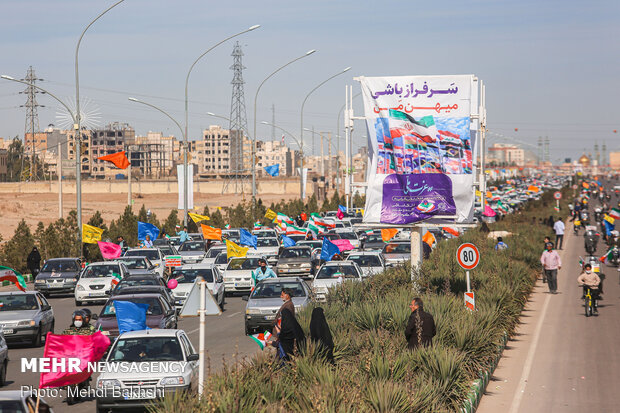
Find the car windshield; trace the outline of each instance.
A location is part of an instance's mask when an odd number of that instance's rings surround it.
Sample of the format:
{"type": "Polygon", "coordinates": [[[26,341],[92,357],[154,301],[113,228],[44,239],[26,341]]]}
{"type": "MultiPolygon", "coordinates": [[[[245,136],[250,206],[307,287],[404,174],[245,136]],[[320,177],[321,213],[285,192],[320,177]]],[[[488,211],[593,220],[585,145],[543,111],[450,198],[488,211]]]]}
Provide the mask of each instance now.
{"type": "Polygon", "coordinates": [[[221,252],[225,251],[225,248],[215,248],[211,247],[207,252],[205,256],[207,258],[216,258],[221,252]]]}
{"type": "Polygon", "coordinates": [[[68,271],[74,272],[78,271],[78,267],[76,261],[72,260],[55,260],[46,262],[40,272],[70,272],[68,271]]]}
{"type": "Polygon", "coordinates": [[[322,241],[303,241],[296,244],[299,246],[308,246],[313,249],[316,248],[321,248],[322,246],[322,241]]]}
{"type": "Polygon", "coordinates": [[[204,252],[205,250],[205,244],[202,242],[192,241],[194,242],[186,242],[182,244],[179,248],[179,251],[200,251],[204,252]]]}
{"type": "Polygon", "coordinates": [[[276,235],[275,231],[268,231],[262,230],[264,231],[259,231],[253,232],[253,235],[255,235],[259,238],[271,238],[276,237],[276,235]]]}
{"type": "Polygon", "coordinates": [[[184,269],[176,270],[173,275],[174,279],[176,279],[178,283],[193,283],[199,275],[201,277],[208,282],[213,282],[213,268],[202,268],[200,269],[184,269]]]}
{"type": "Polygon", "coordinates": [[[115,289],[116,290],[120,290],[124,288],[131,287],[136,287],[150,285],[158,286],[163,285],[154,277],[149,277],[141,278],[133,277],[129,277],[121,280],[115,289]]]}
{"type": "Polygon", "coordinates": [[[366,266],[375,267],[381,267],[381,262],[378,256],[374,255],[353,255],[348,257],[348,260],[356,262],[360,267],[368,267],[366,266]]]}
{"type": "Polygon", "coordinates": [[[316,279],[329,279],[334,277],[338,277],[342,275],[346,278],[351,278],[356,279],[360,277],[355,266],[351,265],[341,264],[343,265],[337,265],[323,266],[316,275],[316,279]]]}
{"type": "Polygon", "coordinates": [[[158,249],[165,255],[176,255],[177,253],[176,249],[173,247],[169,245],[161,245],[163,246],[158,246],[158,249]]]}
{"type": "Polygon", "coordinates": [[[146,336],[148,337],[130,338],[119,338],[116,342],[110,354],[109,362],[139,362],[162,361],[183,361],[184,359],[180,343],[176,337],[160,337],[146,336]]]}
{"type": "Polygon", "coordinates": [[[122,262],[130,269],[146,269],[149,267],[147,264],[146,258],[142,257],[138,257],[134,258],[122,258],[118,260],[122,262]]]}
{"type": "Polygon", "coordinates": [[[119,265],[115,265],[109,264],[111,265],[92,265],[87,267],[84,271],[81,278],[97,278],[112,277],[116,275],[120,277],[120,270],[119,265]]]}
{"type": "Polygon", "coordinates": [[[351,232],[341,232],[337,234],[339,234],[341,239],[353,240],[357,240],[358,238],[355,233],[351,232]]]}
{"type": "Polygon", "coordinates": [[[374,243],[383,242],[381,235],[373,233],[374,234],[371,234],[367,235],[365,243],[374,243]]]}
{"type": "Polygon", "coordinates": [[[390,243],[385,246],[383,250],[384,253],[401,254],[410,253],[411,251],[411,245],[408,243],[390,243]]]}
{"type": "Polygon", "coordinates": [[[227,254],[226,252],[220,252],[217,256],[214,262],[216,264],[226,264],[228,263],[228,259],[227,254]]]}
{"type": "MultiPolygon", "coordinates": [[[[163,315],[163,310],[161,304],[158,298],[154,297],[133,297],[129,300],[121,300],[124,301],[129,301],[136,304],[140,303],[150,305],[147,311],[147,315],[163,315]]],[[[115,300],[110,300],[106,305],[102,311],[102,316],[116,316],[116,311],[114,305],[115,300]]]]}
{"type": "Polygon", "coordinates": [[[332,240],[341,239],[341,238],[340,234],[331,233],[329,234],[325,234],[324,237],[325,238],[329,239],[330,241],[332,240]]]}
{"type": "Polygon", "coordinates": [[[280,256],[280,258],[294,259],[295,258],[305,258],[310,259],[311,257],[311,252],[310,248],[285,248],[282,252],[280,256]]]}
{"type": "Polygon", "coordinates": [[[258,238],[257,241],[257,246],[260,247],[279,247],[278,239],[274,238],[258,238]]]}
{"type": "Polygon", "coordinates": [[[258,262],[259,258],[257,257],[255,258],[236,258],[231,260],[228,265],[227,270],[253,270],[259,267],[258,262]]]}
{"type": "Polygon", "coordinates": [[[39,308],[36,298],[33,294],[21,294],[19,295],[8,295],[0,296],[0,312],[12,311],[35,310],[39,308]]]}
{"type": "Polygon", "coordinates": [[[152,261],[154,260],[158,260],[160,259],[158,251],[153,249],[139,249],[135,250],[130,250],[126,252],[124,256],[127,257],[145,257],[152,261]]]}
{"type": "Polygon", "coordinates": [[[306,297],[306,293],[301,283],[299,282],[259,282],[256,286],[252,294],[251,299],[264,298],[275,298],[280,297],[281,292],[283,288],[287,288],[293,291],[293,297],[306,297]]]}

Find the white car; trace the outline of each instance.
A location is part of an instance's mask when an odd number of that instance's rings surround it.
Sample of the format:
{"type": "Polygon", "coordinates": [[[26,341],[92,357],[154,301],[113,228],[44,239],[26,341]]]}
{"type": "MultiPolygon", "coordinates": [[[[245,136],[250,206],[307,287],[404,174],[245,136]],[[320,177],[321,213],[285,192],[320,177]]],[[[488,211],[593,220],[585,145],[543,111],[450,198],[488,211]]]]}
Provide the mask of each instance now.
{"type": "Polygon", "coordinates": [[[115,371],[111,368],[98,376],[96,384],[97,388],[96,412],[106,412],[112,409],[140,409],[154,400],[177,392],[195,390],[197,386],[198,370],[198,355],[184,331],[176,329],[153,329],[127,332],[119,336],[110,349],[105,361],[109,363],[126,363],[127,368],[121,369],[122,364],[115,371]],[[159,368],[148,368],[156,363],[159,368]],[[160,364],[167,364],[167,367],[160,364]]]}
{"type": "Polygon", "coordinates": [[[264,256],[270,266],[274,266],[277,264],[280,247],[280,244],[277,238],[273,237],[266,237],[262,238],[257,238],[257,249],[251,251],[255,254],[264,256]]]}
{"type": "Polygon", "coordinates": [[[218,254],[214,261],[214,265],[218,267],[219,270],[223,273],[228,265],[229,261],[228,256],[226,251],[223,251],[218,254]]]}
{"type": "Polygon", "coordinates": [[[224,281],[226,293],[243,292],[250,292],[253,286],[253,282],[251,276],[253,271],[259,267],[258,260],[262,257],[258,256],[249,256],[245,257],[232,257],[229,262],[224,273],[224,281]]]}
{"type": "Polygon", "coordinates": [[[170,278],[176,279],[178,283],[177,287],[171,291],[175,300],[175,306],[181,309],[194,285],[200,276],[206,281],[207,285],[219,306],[223,311],[225,302],[225,288],[223,278],[219,269],[214,264],[189,264],[181,267],[177,267],[170,278]]]}
{"type": "Polygon", "coordinates": [[[223,245],[215,245],[217,246],[213,246],[206,252],[205,256],[202,261],[202,264],[214,264],[215,262],[216,257],[222,252],[226,252],[226,247],[223,245]]]}
{"type": "Polygon", "coordinates": [[[358,265],[362,272],[362,276],[365,278],[383,272],[385,269],[385,261],[381,253],[376,251],[367,251],[365,252],[353,252],[348,256],[346,261],[350,261],[354,262],[358,265]]]}
{"type": "Polygon", "coordinates": [[[180,256],[181,254],[183,264],[190,264],[202,262],[204,258],[205,254],[205,242],[200,240],[195,241],[185,241],[178,249],[180,256]]]}
{"type": "Polygon", "coordinates": [[[116,279],[121,279],[129,275],[129,271],[125,264],[117,261],[109,261],[105,262],[98,262],[90,264],[83,270],[79,276],[74,292],[76,306],[80,306],[85,302],[107,301],[109,297],[108,293],[112,287],[112,281],[116,279]]]}
{"type": "Polygon", "coordinates": [[[154,265],[153,272],[157,273],[159,276],[163,277],[165,268],[164,255],[158,248],[133,248],[128,250],[127,250],[123,257],[136,257],[140,256],[148,258],[150,262],[154,265]]]}
{"type": "Polygon", "coordinates": [[[362,281],[362,272],[359,267],[355,262],[345,261],[329,261],[322,265],[315,275],[313,283],[313,288],[315,295],[317,301],[326,301],[326,297],[328,293],[328,289],[347,280],[358,281],[362,281]]]}
{"type": "Polygon", "coordinates": [[[335,232],[336,233],[340,236],[340,239],[344,239],[348,240],[355,249],[358,249],[360,246],[360,240],[356,233],[354,232],[349,228],[344,230],[342,229],[336,229],[335,232]]]}
{"type": "Polygon", "coordinates": [[[257,238],[277,238],[278,234],[277,234],[276,230],[269,228],[260,228],[262,229],[252,231],[252,234],[257,236],[257,238]]]}

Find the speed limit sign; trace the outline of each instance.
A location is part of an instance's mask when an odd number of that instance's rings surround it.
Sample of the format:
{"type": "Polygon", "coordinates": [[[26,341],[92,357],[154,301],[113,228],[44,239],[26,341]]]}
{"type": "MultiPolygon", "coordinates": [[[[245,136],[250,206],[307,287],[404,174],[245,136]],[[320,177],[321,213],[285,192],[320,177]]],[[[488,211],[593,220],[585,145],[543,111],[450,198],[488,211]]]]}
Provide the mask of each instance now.
{"type": "Polygon", "coordinates": [[[562,197],[562,193],[558,191],[557,190],[554,194],[554,198],[557,200],[560,200],[562,197]]]}
{"type": "Polygon", "coordinates": [[[475,268],[478,264],[480,255],[478,249],[474,244],[468,243],[463,243],[457,250],[457,261],[462,268],[466,270],[471,270],[475,268]]]}

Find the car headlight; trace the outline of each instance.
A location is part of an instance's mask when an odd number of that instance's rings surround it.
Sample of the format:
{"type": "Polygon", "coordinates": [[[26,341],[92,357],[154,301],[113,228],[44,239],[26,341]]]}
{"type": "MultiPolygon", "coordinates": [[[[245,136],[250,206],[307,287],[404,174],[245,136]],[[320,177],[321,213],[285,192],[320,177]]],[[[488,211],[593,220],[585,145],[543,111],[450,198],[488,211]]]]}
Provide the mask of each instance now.
{"type": "Polygon", "coordinates": [[[73,282],[77,282],[78,281],[77,278],[74,278],[69,281],[73,282]]]}
{"type": "Polygon", "coordinates": [[[85,291],[85,289],[82,285],[78,285],[76,289],[78,291],[85,291]]]}
{"type": "Polygon", "coordinates": [[[303,268],[311,268],[311,264],[309,263],[302,263],[300,267],[303,268]]]}
{"type": "Polygon", "coordinates": [[[246,310],[246,314],[261,314],[261,310],[258,308],[247,308],[246,310]]]}
{"type": "Polygon", "coordinates": [[[277,267],[283,269],[288,269],[289,267],[289,265],[287,264],[282,264],[277,267]]]}
{"type": "Polygon", "coordinates": [[[105,330],[100,330],[102,334],[107,336],[110,335],[110,332],[105,330]]]}
{"type": "Polygon", "coordinates": [[[119,380],[115,379],[99,379],[97,383],[97,387],[101,388],[110,387],[121,387],[121,384],[119,380]]]}
{"type": "Polygon", "coordinates": [[[42,279],[41,280],[37,279],[36,281],[35,279],[35,284],[45,284],[46,281],[42,279]]]}
{"type": "Polygon", "coordinates": [[[184,378],[181,376],[175,376],[173,377],[166,377],[161,379],[159,384],[163,386],[168,385],[184,385],[185,383],[184,378]]]}
{"type": "Polygon", "coordinates": [[[36,324],[37,323],[33,320],[23,320],[18,322],[18,326],[35,326],[36,324]]]}

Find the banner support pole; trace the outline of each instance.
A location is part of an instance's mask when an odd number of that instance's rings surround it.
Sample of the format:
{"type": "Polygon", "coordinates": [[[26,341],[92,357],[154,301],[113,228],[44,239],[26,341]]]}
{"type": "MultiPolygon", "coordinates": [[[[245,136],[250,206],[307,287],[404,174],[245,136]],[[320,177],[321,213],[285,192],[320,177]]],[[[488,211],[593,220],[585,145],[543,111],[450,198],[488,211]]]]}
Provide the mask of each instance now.
{"type": "Polygon", "coordinates": [[[418,277],[417,273],[421,266],[422,262],[422,248],[421,244],[422,232],[422,227],[418,226],[412,226],[411,229],[411,235],[410,239],[411,245],[411,278],[412,282],[416,283],[418,277]]]}
{"type": "Polygon", "coordinates": [[[205,353],[205,318],[206,296],[206,282],[201,280],[200,283],[200,302],[199,315],[200,319],[199,332],[200,335],[199,340],[199,367],[198,390],[199,398],[201,397],[204,391],[205,371],[204,363],[205,353]]]}

